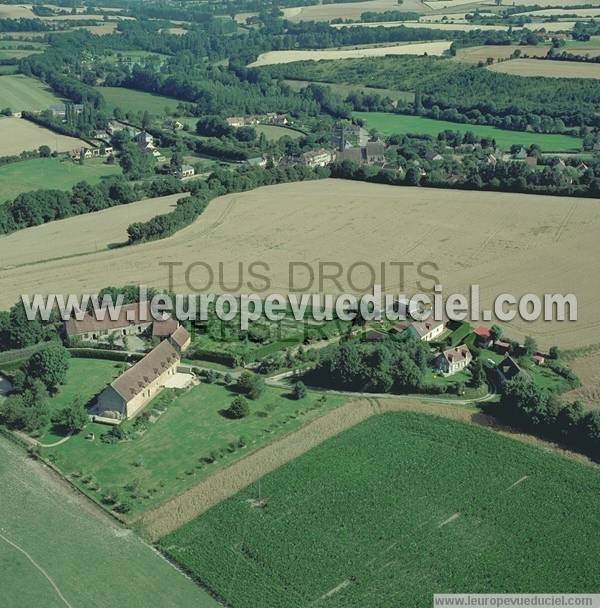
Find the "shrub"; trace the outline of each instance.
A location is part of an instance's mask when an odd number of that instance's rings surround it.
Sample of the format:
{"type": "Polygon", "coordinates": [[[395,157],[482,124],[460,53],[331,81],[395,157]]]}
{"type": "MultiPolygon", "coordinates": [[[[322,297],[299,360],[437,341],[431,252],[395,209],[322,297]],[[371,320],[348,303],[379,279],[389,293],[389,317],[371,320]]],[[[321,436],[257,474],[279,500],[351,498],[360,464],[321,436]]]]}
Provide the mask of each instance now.
{"type": "Polygon", "coordinates": [[[230,406],[227,411],[227,413],[230,418],[239,419],[243,418],[249,415],[250,409],[246,400],[241,396],[236,396],[232,401],[230,406]]]}

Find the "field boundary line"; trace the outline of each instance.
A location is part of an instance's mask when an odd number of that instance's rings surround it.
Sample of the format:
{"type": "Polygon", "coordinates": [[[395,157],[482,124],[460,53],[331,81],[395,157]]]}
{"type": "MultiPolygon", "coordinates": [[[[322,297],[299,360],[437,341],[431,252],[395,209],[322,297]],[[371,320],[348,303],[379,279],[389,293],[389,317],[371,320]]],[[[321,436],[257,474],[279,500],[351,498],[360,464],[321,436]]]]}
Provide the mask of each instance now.
{"type": "Polygon", "coordinates": [[[589,466],[597,466],[585,456],[563,449],[557,445],[534,436],[519,432],[499,422],[492,416],[455,403],[424,402],[417,398],[401,397],[380,400],[376,397],[354,399],[314,420],[274,442],[260,448],[157,507],[143,514],[132,523],[153,542],[169,534],[250,485],[262,477],[326,441],[375,415],[397,412],[412,412],[436,416],[478,426],[516,441],[555,452],[559,455],[589,466]]]}
{"type": "Polygon", "coordinates": [[[73,607],[64,596],[54,581],[44,569],[33,559],[29,553],[28,553],[18,545],[10,540],[0,533],[0,539],[4,540],[8,544],[23,554],[31,563],[48,581],[53,588],[56,593],[65,605],[69,608],[73,608],[73,607]]]}
{"type": "Polygon", "coordinates": [[[354,400],[331,411],[308,423],[299,429],[268,445],[260,448],[246,457],[217,472],[205,480],[143,515],[134,522],[153,541],[165,536],[253,483],[260,478],[296,458],[325,441],[367,419],[374,414],[373,406],[365,400],[354,400]]]}

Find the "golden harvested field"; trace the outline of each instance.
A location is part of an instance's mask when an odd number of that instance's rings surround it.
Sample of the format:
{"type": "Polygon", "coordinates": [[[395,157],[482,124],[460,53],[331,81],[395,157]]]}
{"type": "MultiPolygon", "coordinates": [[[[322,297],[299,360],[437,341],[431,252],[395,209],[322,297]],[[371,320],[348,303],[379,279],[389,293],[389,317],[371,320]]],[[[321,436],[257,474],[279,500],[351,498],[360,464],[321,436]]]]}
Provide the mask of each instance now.
{"type": "Polygon", "coordinates": [[[545,56],[550,48],[546,46],[537,46],[539,47],[526,46],[484,45],[472,47],[459,48],[456,55],[453,60],[472,64],[476,64],[481,61],[485,62],[487,58],[491,57],[495,60],[502,60],[510,58],[513,52],[518,49],[523,53],[532,56],[545,56]]]}
{"type": "MultiPolygon", "coordinates": [[[[397,0],[368,0],[363,2],[338,3],[334,4],[318,4],[310,6],[300,7],[295,7],[283,9],[284,17],[292,22],[305,21],[329,21],[340,18],[347,19],[359,20],[362,13],[367,11],[380,12],[390,10],[398,10],[397,0]]],[[[401,9],[403,11],[409,11],[428,12],[429,10],[426,4],[418,0],[404,0],[401,9]]]]}
{"type": "Polygon", "coordinates": [[[167,213],[173,209],[178,199],[183,198],[186,194],[177,194],[168,196],[143,200],[85,215],[77,216],[22,230],[7,236],[0,237],[0,263],[1,269],[27,266],[58,257],[64,258],[107,249],[109,245],[117,245],[127,241],[127,226],[132,222],[145,221],[162,213],[167,213]]]}
{"type": "Polygon", "coordinates": [[[422,55],[426,53],[430,55],[441,55],[450,47],[451,41],[405,44],[376,47],[345,49],[299,50],[272,51],[261,54],[255,62],[251,63],[248,67],[287,63],[304,60],[343,59],[369,57],[381,57],[387,55],[422,55]]]}
{"type": "Polygon", "coordinates": [[[564,394],[563,399],[567,401],[572,401],[578,399],[582,401],[585,407],[592,409],[600,409],[600,351],[597,352],[579,357],[569,362],[569,365],[581,380],[582,386],[564,394]]]}
{"type": "MultiPolygon", "coordinates": [[[[216,292],[231,291],[238,281],[239,265],[261,260],[269,265],[270,287],[261,290],[260,281],[255,289],[264,295],[301,289],[306,292],[365,292],[370,282],[370,272],[361,266],[352,273],[354,289],[345,274],[340,278],[340,289],[327,280],[320,289],[317,281],[319,262],[337,261],[347,270],[353,263],[366,261],[375,266],[379,283],[381,262],[409,262],[402,285],[398,268],[387,267],[386,291],[412,293],[431,288],[434,280],[419,278],[415,264],[432,261],[439,269],[433,273],[447,293],[468,293],[469,284],[480,284],[482,308],[488,308],[496,294],[510,293],[517,297],[529,293],[574,293],[578,299],[579,322],[512,322],[508,333],[516,338],[532,334],[544,349],[555,343],[566,349],[600,342],[600,310],[597,305],[598,285],[597,262],[600,251],[600,207],[597,200],[559,197],[386,186],[339,180],[325,180],[260,188],[254,191],[221,197],[211,202],[204,214],[192,225],[166,240],[81,256],[74,260],[58,260],[25,267],[0,271],[0,309],[7,309],[23,292],[35,289],[44,292],[92,292],[105,286],[144,283],[158,287],[168,286],[167,261],[184,264],[174,270],[173,288],[185,294],[194,288],[216,292]],[[221,262],[226,288],[213,284],[206,288],[206,273],[197,267],[189,271],[189,286],[184,278],[187,264],[204,261],[212,267],[217,278],[221,262]],[[305,287],[308,271],[296,271],[296,285],[289,287],[289,262],[307,262],[315,274],[315,283],[305,287]]],[[[69,246],[68,238],[49,243],[45,258],[60,257],[69,246]]],[[[15,250],[26,252],[26,244],[20,245],[17,234],[13,243],[15,250]]],[[[248,293],[245,284],[233,291],[248,293]]],[[[432,275],[432,266],[426,266],[422,271],[432,275]]]]}
{"type": "Polygon", "coordinates": [[[552,9],[548,9],[536,11],[529,11],[521,13],[516,13],[515,16],[520,15],[524,15],[538,17],[558,16],[569,15],[576,15],[579,17],[595,17],[600,16],[600,8],[554,8],[552,9]]]}
{"type": "Polygon", "coordinates": [[[10,5],[2,4],[0,7],[0,19],[14,19],[27,18],[31,19],[36,18],[30,7],[22,5],[10,5]]]}
{"type": "Polygon", "coordinates": [[[341,24],[332,24],[332,27],[340,28],[361,26],[362,27],[397,27],[401,25],[407,28],[412,28],[461,31],[486,30],[508,30],[508,26],[502,25],[480,25],[461,23],[447,23],[415,22],[405,21],[401,23],[397,22],[381,22],[363,23],[341,24]]]}
{"type": "Polygon", "coordinates": [[[42,145],[47,145],[54,151],[65,152],[88,144],[79,139],[58,134],[24,119],[12,117],[9,117],[0,119],[0,156],[15,155],[24,151],[36,149],[42,145]]]}
{"type": "Polygon", "coordinates": [[[507,74],[529,77],[538,76],[556,78],[575,78],[596,79],[600,78],[600,64],[563,61],[557,61],[530,59],[515,59],[494,64],[488,67],[490,70],[507,74]]]}

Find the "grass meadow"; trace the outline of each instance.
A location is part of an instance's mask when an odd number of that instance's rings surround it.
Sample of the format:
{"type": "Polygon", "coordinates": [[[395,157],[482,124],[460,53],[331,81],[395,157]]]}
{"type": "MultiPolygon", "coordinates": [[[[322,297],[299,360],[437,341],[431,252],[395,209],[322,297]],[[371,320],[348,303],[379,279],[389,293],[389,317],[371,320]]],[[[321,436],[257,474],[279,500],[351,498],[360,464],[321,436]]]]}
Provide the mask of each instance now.
{"type": "Polygon", "coordinates": [[[40,158],[8,164],[0,167],[0,203],[14,199],[18,194],[39,189],[49,189],[68,190],[80,181],[84,181],[93,184],[97,183],[107,176],[120,174],[121,170],[118,164],[108,165],[102,160],[96,159],[86,160],[83,165],[67,160],[56,158],[40,158]]]}
{"type": "MultiPolygon", "coordinates": [[[[43,450],[44,456],[50,457],[65,475],[77,474],[74,483],[98,499],[107,492],[117,492],[131,499],[132,509],[129,515],[133,517],[203,480],[214,472],[283,434],[295,429],[324,411],[342,403],[344,398],[330,396],[324,404],[317,401],[320,396],[311,394],[301,401],[290,399],[284,390],[268,388],[258,400],[249,402],[251,413],[247,418],[232,421],[222,414],[236,394],[221,385],[201,384],[185,392],[164,391],[145,409],[156,417],[141,434],[132,439],[108,446],[100,440],[100,435],[108,430],[106,426],[89,423],[84,431],[57,447],[43,450]],[[84,438],[89,431],[95,434],[94,442],[84,438]],[[209,464],[204,460],[216,455],[216,462],[209,464]],[[231,447],[240,443],[241,437],[247,448],[231,447]]],[[[87,379],[86,365],[96,372],[99,386],[109,381],[113,369],[102,369],[104,362],[82,360],[79,374],[73,366],[66,386],[62,390],[62,395],[72,395],[84,390],[86,395],[94,395],[98,389],[87,379]]],[[[136,427],[133,420],[123,427],[135,432],[136,427]]]]}
{"type": "Polygon", "coordinates": [[[451,122],[426,118],[418,116],[397,114],[382,112],[353,112],[354,116],[365,121],[367,128],[376,130],[384,135],[400,134],[404,133],[421,134],[435,136],[445,130],[457,131],[462,133],[471,132],[481,137],[494,138],[498,147],[504,150],[509,150],[512,144],[517,144],[525,146],[536,144],[545,152],[559,152],[578,151],[581,147],[581,139],[574,137],[557,134],[546,134],[505,130],[490,126],[451,122]]]}
{"type": "Polygon", "coordinates": [[[180,100],[163,96],[156,94],[119,87],[95,87],[102,94],[110,111],[117,107],[126,112],[143,112],[147,110],[150,114],[157,115],[163,115],[167,109],[171,112],[177,109],[180,100]]]}
{"type": "Polygon", "coordinates": [[[4,75],[0,76],[0,108],[10,108],[14,112],[26,110],[29,111],[40,111],[62,102],[42,82],[34,78],[17,74],[12,75],[4,75]]]}
{"type": "Polygon", "coordinates": [[[164,608],[216,608],[218,604],[131,532],[116,525],[114,521],[96,511],[70,488],[26,455],[25,451],[0,435],[0,509],[2,513],[2,526],[0,532],[0,582],[2,606],[58,608],[86,606],[100,608],[123,606],[130,608],[145,608],[149,606],[164,608]]]}
{"type": "Polygon", "coordinates": [[[404,412],[375,416],[331,439],[270,474],[160,541],[164,551],[235,608],[255,608],[258,604],[276,608],[310,606],[387,608],[394,606],[430,607],[435,592],[588,592],[600,584],[595,557],[600,550],[597,497],[600,483],[595,470],[477,427],[432,416],[404,412]]]}

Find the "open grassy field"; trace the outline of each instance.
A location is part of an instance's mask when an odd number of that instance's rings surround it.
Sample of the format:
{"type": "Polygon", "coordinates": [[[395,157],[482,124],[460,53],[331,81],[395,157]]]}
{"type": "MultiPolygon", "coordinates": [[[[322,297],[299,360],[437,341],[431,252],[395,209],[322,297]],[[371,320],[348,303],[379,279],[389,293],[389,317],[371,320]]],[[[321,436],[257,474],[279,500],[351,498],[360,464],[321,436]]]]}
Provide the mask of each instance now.
{"type": "Polygon", "coordinates": [[[287,63],[305,60],[312,60],[317,61],[322,60],[345,59],[369,57],[382,57],[388,55],[422,55],[426,53],[430,55],[441,55],[450,47],[451,41],[441,41],[439,42],[416,43],[364,48],[344,49],[300,50],[271,51],[261,54],[255,62],[251,63],[249,67],[287,63]]]}
{"type": "Polygon", "coordinates": [[[142,112],[146,110],[152,114],[164,114],[167,107],[170,111],[174,111],[181,102],[177,99],[166,97],[160,95],[118,87],[97,87],[97,90],[103,95],[110,110],[118,107],[127,112],[142,112]]]}
{"type": "MultiPolygon", "coordinates": [[[[66,383],[60,386],[57,393],[49,400],[50,411],[53,415],[68,406],[77,398],[81,399],[83,403],[87,404],[116,377],[120,374],[120,370],[123,364],[114,361],[101,359],[70,358],[66,383]]],[[[61,439],[65,436],[59,432],[55,434],[54,429],[50,428],[46,433],[38,438],[39,442],[49,444],[61,439]]]]}
{"type": "Polygon", "coordinates": [[[368,128],[374,128],[382,134],[387,135],[402,133],[418,133],[436,135],[445,130],[451,130],[463,133],[470,131],[479,136],[494,138],[501,149],[508,150],[512,144],[518,144],[526,146],[533,144],[539,145],[543,151],[559,152],[564,151],[577,151],[581,145],[581,139],[569,136],[553,134],[543,134],[505,130],[485,125],[474,125],[435,120],[417,116],[394,114],[382,112],[354,112],[355,116],[365,121],[368,128]]]}
{"type": "Polygon", "coordinates": [[[118,526],[36,462],[27,457],[25,452],[0,435],[0,469],[2,526],[0,530],[0,586],[2,590],[2,605],[8,607],[77,608],[81,606],[104,608],[123,606],[138,608],[153,606],[164,608],[216,608],[218,604],[131,532],[118,526]]]}
{"type": "Polygon", "coordinates": [[[514,59],[490,65],[488,69],[498,72],[519,76],[531,77],[572,78],[600,79],[600,64],[569,61],[557,61],[530,59],[514,59]]]}
{"type": "MultiPolygon", "coordinates": [[[[26,110],[31,111],[41,111],[61,102],[61,100],[54,95],[47,86],[40,81],[34,78],[21,75],[4,75],[0,77],[0,107],[3,108],[9,107],[14,112],[26,110]]],[[[4,51],[10,53],[14,51],[4,51]]]]}
{"type": "MultiPolygon", "coordinates": [[[[52,455],[57,466],[67,475],[80,472],[82,475],[73,481],[84,490],[99,498],[105,493],[116,491],[131,498],[132,509],[128,516],[132,518],[198,483],[219,470],[278,437],[295,429],[341,403],[344,398],[330,396],[324,404],[317,402],[318,395],[311,394],[301,401],[290,399],[284,390],[268,388],[258,400],[250,401],[251,415],[241,420],[232,420],[223,416],[222,411],[228,407],[235,394],[223,386],[214,384],[201,384],[178,396],[140,437],[112,445],[105,444],[98,438],[108,427],[89,423],[84,432],[56,447],[43,450],[45,456],[52,455]],[[91,442],[85,439],[86,432],[94,432],[97,438],[91,442]],[[217,455],[215,463],[209,464],[205,461],[213,452],[217,455]],[[241,437],[246,447],[238,446],[241,437]],[[96,485],[96,490],[89,490],[92,483],[96,485]],[[86,476],[91,476],[92,481],[85,482],[86,476]]],[[[170,393],[164,392],[149,405],[147,412],[165,402],[170,393]]],[[[86,375],[72,379],[80,387],[86,375]]],[[[64,390],[74,392],[73,388],[67,386],[64,390]]]]}
{"type": "MultiPolygon", "coordinates": [[[[318,264],[324,260],[336,260],[346,269],[359,260],[373,263],[377,279],[381,278],[380,266],[394,248],[394,258],[415,265],[407,267],[404,278],[388,266],[384,290],[412,294],[433,287],[433,280],[418,276],[417,264],[427,261],[437,265],[438,270],[426,265],[422,272],[432,275],[444,286],[444,293],[469,293],[469,286],[476,282],[480,287],[482,308],[489,308],[496,294],[574,293],[578,300],[578,322],[511,321],[508,334],[515,337],[533,334],[542,348],[557,344],[566,349],[600,342],[600,312],[594,278],[599,254],[600,207],[594,199],[387,186],[342,180],[324,180],[267,187],[214,199],[195,224],[162,241],[81,256],[74,265],[71,260],[57,260],[30,266],[25,273],[19,267],[1,271],[0,307],[6,309],[34,284],[39,292],[92,292],[105,286],[143,283],[159,287],[168,285],[169,273],[162,263],[176,261],[185,264],[173,272],[173,289],[189,293],[185,278],[186,260],[202,260],[217,270],[222,262],[225,285],[235,286],[239,276],[238,262],[251,259],[268,263],[271,285],[261,293],[289,293],[289,261],[301,260],[309,264],[315,275],[311,284],[307,270],[297,267],[294,272],[295,285],[309,293],[320,290],[318,264]],[[460,248],[448,246],[460,241],[460,248]],[[232,254],[231,243],[237,244],[232,254]]],[[[354,268],[351,280],[360,292],[349,283],[346,271],[340,278],[341,291],[332,281],[324,280],[323,291],[364,293],[363,287],[370,284],[370,272],[365,268],[354,268]]],[[[48,244],[43,258],[57,257],[79,236],[74,234],[48,244]]],[[[205,283],[206,274],[191,269],[190,282],[205,283]]],[[[81,216],[91,229],[95,226],[94,216],[81,216]]],[[[16,233],[14,244],[15,251],[25,251],[16,233]]],[[[215,282],[210,288],[221,291],[215,282]]]]}
{"type": "Polygon", "coordinates": [[[146,221],[156,216],[173,210],[177,200],[187,195],[177,194],[167,196],[143,200],[84,215],[72,217],[25,229],[9,235],[0,237],[0,266],[5,269],[11,267],[23,267],[58,258],[63,260],[88,253],[98,252],[127,241],[127,226],[135,221],[146,221]]]}
{"type": "Polygon", "coordinates": [[[535,17],[564,16],[571,16],[575,15],[578,17],[595,17],[600,16],[600,8],[584,8],[580,6],[579,8],[547,8],[542,10],[532,11],[527,11],[515,14],[515,16],[522,15],[535,17]]]}
{"type": "Polygon", "coordinates": [[[5,165],[0,167],[0,204],[7,200],[11,200],[21,193],[38,189],[54,189],[67,190],[80,181],[85,181],[92,184],[97,183],[105,176],[121,174],[121,170],[118,164],[106,164],[103,160],[93,159],[86,161],[84,165],[67,160],[55,158],[39,158],[5,165]]]}
{"type": "Polygon", "coordinates": [[[378,94],[382,96],[388,96],[395,100],[400,99],[407,101],[414,101],[414,92],[408,91],[402,91],[391,89],[370,87],[353,84],[348,84],[324,82],[304,80],[291,80],[284,80],[293,90],[300,90],[311,84],[316,84],[320,86],[328,86],[333,92],[345,97],[353,91],[359,91],[368,94],[378,94]]]}
{"type": "Polygon", "coordinates": [[[272,125],[256,125],[255,128],[257,135],[264,134],[268,141],[275,141],[285,136],[290,137],[293,139],[297,139],[303,136],[301,132],[293,129],[272,125]]]}
{"type": "Polygon", "coordinates": [[[89,145],[79,139],[59,134],[24,119],[12,117],[0,118],[0,156],[16,155],[24,151],[34,150],[43,145],[47,145],[54,151],[64,152],[89,145]]]}
{"type": "Polygon", "coordinates": [[[268,475],[189,524],[162,539],[162,548],[236,608],[253,608],[259,604],[275,608],[313,605],[386,607],[393,606],[429,607],[434,593],[475,589],[479,592],[584,592],[598,587],[600,576],[592,558],[600,549],[597,495],[600,483],[595,470],[462,423],[411,413],[394,413],[370,418],[268,475]],[[569,552],[559,550],[561,546],[573,547],[569,552]]]}

